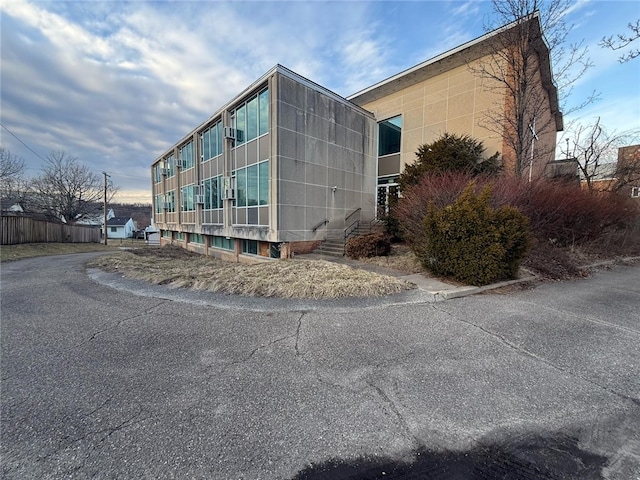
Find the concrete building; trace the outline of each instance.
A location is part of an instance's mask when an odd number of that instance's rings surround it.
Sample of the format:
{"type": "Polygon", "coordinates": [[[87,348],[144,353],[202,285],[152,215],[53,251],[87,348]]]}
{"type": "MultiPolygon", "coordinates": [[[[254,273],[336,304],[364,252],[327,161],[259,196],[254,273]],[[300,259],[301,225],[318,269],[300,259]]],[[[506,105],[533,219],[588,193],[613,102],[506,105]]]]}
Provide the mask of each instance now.
{"type": "Polygon", "coordinates": [[[332,92],[278,65],[264,75],[156,160],[152,168],[155,224],[162,232],[161,244],[177,243],[191,250],[241,261],[244,254],[276,258],[289,255],[292,249],[310,247],[329,236],[342,234],[348,221],[373,219],[375,215],[376,152],[376,121],[372,114],[332,92]]]}
{"type": "MultiPolygon", "coordinates": [[[[281,66],[276,66],[156,159],[152,167],[155,225],[162,231],[161,244],[176,243],[194,251],[239,261],[252,256],[279,258],[289,256],[292,251],[304,251],[329,238],[344,238],[344,232],[356,223],[369,221],[388,206],[389,198],[398,194],[397,179],[405,165],[413,161],[419,145],[434,141],[445,132],[469,135],[483,141],[489,155],[500,152],[507,172],[514,170],[514,150],[506,141],[509,125],[497,132],[486,120],[495,111],[508,117],[509,103],[504,87],[477,73],[490,56],[490,47],[521,25],[514,23],[467,43],[345,98],[281,66]]],[[[532,136],[530,175],[543,175],[547,163],[553,160],[557,130],[563,129],[545,43],[540,39],[534,61],[537,109],[533,114],[532,136]]],[[[525,23],[541,33],[536,14],[525,23]]]]}

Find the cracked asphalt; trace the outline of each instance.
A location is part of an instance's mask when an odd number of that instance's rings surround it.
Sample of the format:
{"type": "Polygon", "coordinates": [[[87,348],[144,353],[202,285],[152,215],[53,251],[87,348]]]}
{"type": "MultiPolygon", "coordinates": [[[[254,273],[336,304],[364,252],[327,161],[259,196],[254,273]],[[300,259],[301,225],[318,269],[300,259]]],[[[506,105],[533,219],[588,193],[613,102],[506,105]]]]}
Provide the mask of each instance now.
{"type": "Polygon", "coordinates": [[[539,285],[535,289],[502,295],[479,295],[435,303],[426,302],[413,294],[332,302],[249,299],[155,287],[98,272],[86,272],[84,262],[94,254],[34,258],[1,265],[0,385],[2,478],[79,478],[338,479],[344,478],[523,479],[640,479],[640,266],[619,266],[581,281],[539,285]]]}

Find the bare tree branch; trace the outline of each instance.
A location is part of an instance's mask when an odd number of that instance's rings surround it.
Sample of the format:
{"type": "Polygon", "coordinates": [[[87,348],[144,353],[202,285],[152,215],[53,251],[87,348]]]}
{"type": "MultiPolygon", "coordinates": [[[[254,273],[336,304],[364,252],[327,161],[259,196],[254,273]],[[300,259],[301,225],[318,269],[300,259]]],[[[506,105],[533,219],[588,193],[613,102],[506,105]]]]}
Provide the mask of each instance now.
{"type": "MultiPolygon", "coordinates": [[[[103,204],[104,188],[102,177],[95,173],[91,172],[87,166],[80,163],[76,157],[72,157],[62,151],[56,151],[49,154],[47,158],[47,165],[43,174],[33,179],[31,186],[33,203],[32,208],[57,220],[63,219],[69,223],[74,223],[86,217],[100,212],[103,204]]],[[[111,189],[110,198],[115,194],[115,189],[111,189]]]]}
{"type": "MultiPolygon", "coordinates": [[[[630,35],[618,34],[614,36],[603,37],[599,45],[604,48],[608,48],[612,50],[620,50],[626,47],[634,41],[640,38],[640,18],[634,23],[629,23],[627,28],[631,31],[630,35]]],[[[640,48],[633,48],[619,57],[619,62],[624,63],[640,56],[640,48]]]]}
{"type": "MultiPolygon", "coordinates": [[[[565,19],[572,6],[570,0],[493,0],[494,22],[486,26],[487,30],[493,30],[498,26],[510,25],[493,36],[483,59],[468,66],[473,72],[487,80],[484,85],[487,90],[494,91],[501,100],[486,111],[481,126],[503,138],[503,158],[513,165],[508,165],[518,176],[531,170],[534,164],[541,166],[554,159],[556,132],[562,128],[562,110],[576,80],[593,66],[587,55],[587,49],[583,43],[565,45],[571,27],[567,25],[565,19]],[[538,137],[545,140],[537,144],[538,137]]],[[[570,111],[582,108],[597,98],[596,92],[570,111]]]]}
{"type": "Polygon", "coordinates": [[[0,182],[4,182],[11,179],[19,177],[23,174],[25,165],[23,159],[11,154],[10,151],[1,146],[0,147],[0,182]]]}
{"type": "Polygon", "coordinates": [[[618,191],[625,186],[640,180],[640,162],[616,163],[619,148],[638,140],[638,131],[614,132],[608,132],[598,118],[594,124],[588,125],[575,125],[570,134],[574,138],[568,142],[568,151],[563,152],[569,158],[575,159],[580,175],[590,191],[596,190],[618,191]],[[595,182],[599,180],[603,180],[597,188],[595,182]]]}

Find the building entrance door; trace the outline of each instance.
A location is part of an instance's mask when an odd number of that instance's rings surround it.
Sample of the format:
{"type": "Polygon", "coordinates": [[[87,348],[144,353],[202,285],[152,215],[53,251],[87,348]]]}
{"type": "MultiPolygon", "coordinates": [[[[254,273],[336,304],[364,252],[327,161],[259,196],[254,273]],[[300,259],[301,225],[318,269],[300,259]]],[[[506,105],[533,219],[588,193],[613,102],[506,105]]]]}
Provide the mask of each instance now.
{"type": "Polygon", "coordinates": [[[399,188],[397,183],[388,183],[390,184],[378,185],[377,190],[377,217],[379,218],[388,214],[390,209],[398,200],[399,188]]]}

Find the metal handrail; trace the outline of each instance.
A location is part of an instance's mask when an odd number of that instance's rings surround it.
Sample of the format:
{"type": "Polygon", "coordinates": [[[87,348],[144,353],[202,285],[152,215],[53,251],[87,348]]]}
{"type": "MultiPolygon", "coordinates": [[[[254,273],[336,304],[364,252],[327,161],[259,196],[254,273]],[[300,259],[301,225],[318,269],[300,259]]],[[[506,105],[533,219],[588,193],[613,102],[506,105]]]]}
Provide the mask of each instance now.
{"type": "Polygon", "coordinates": [[[315,226],[312,228],[312,232],[314,232],[314,233],[320,228],[325,225],[329,223],[329,221],[328,219],[324,219],[315,226]]]}
{"type": "Polygon", "coordinates": [[[349,218],[360,211],[361,211],[362,208],[360,207],[358,208],[345,217],[345,223],[347,222],[349,218]]]}
{"type": "Polygon", "coordinates": [[[357,230],[359,226],[360,220],[356,220],[356,221],[352,223],[349,227],[345,228],[344,233],[344,238],[347,239],[351,234],[353,232],[357,230]]]}

